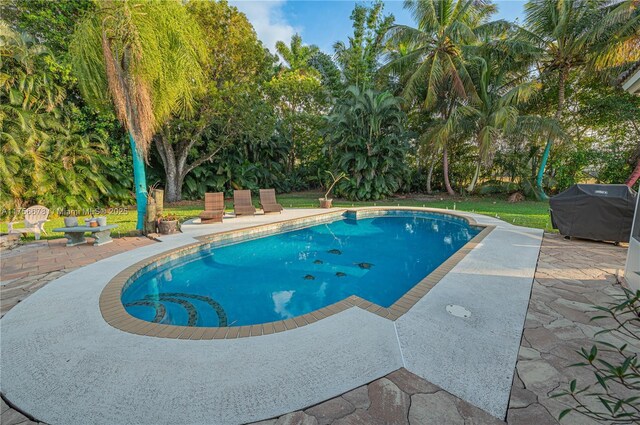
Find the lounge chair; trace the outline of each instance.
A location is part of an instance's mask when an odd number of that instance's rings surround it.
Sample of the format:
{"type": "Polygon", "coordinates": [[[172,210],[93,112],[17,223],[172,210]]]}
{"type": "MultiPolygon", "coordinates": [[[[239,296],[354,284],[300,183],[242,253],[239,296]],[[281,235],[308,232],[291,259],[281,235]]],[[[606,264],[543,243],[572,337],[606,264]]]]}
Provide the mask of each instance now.
{"type": "Polygon", "coordinates": [[[265,214],[268,213],[272,213],[276,212],[280,213],[284,208],[277,202],[276,198],[275,189],[260,189],[260,203],[265,214]]]}
{"type": "Polygon", "coordinates": [[[236,216],[243,215],[254,215],[257,209],[253,206],[251,196],[251,190],[234,190],[234,211],[236,216]]]}
{"type": "Polygon", "coordinates": [[[200,215],[201,223],[203,224],[215,222],[222,222],[223,220],[224,210],[225,206],[224,201],[224,196],[222,192],[218,192],[216,193],[205,193],[205,206],[204,210],[200,215]]]}
{"type": "Polygon", "coordinates": [[[44,228],[44,223],[48,221],[49,209],[40,205],[35,205],[26,209],[24,213],[24,228],[13,228],[13,225],[20,222],[10,222],[8,225],[8,233],[20,233],[24,234],[29,233],[34,233],[35,239],[39,241],[41,233],[48,234],[44,228]]]}

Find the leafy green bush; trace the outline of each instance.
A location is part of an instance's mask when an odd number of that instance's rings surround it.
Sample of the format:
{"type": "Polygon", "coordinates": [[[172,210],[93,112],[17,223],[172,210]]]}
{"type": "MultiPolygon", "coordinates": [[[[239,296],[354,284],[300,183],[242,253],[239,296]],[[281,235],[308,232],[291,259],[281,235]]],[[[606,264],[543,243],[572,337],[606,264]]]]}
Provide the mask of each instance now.
{"type": "Polygon", "coordinates": [[[336,189],[338,194],[352,200],[375,200],[389,196],[400,188],[405,169],[404,160],[407,148],[407,134],[404,127],[406,117],[400,108],[401,99],[393,96],[388,92],[378,92],[371,90],[362,90],[352,86],[347,92],[347,96],[337,104],[332,113],[328,118],[327,147],[335,169],[346,173],[350,180],[342,180],[336,189]]]}
{"type": "MultiPolygon", "coordinates": [[[[579,387],[576,378],[569,383],[569,388],[552,395],[552,397],[568,398],[574,406],[562,411],[559,417],[561,419],[573,411],[579,412],[588,417],[600,421],[613,421],[617,423],[640,423],[640,365],[637,349],[626,342],[617,345],[598,339],[590,349],[581,348],[578,352],[582,360],[571,367],[582,367],[594,372],[596,383],[579,387]]],[[[636,347],[640,342],[640,290],[635,293],[623,287],[624,297],[620,302],[607,306],[595,306],[597,310],[603,314],[593,317],[591,321],[608,320],[614,325],[596,333],[596,337],[609,334],[623,341],[632,341],[636,347]]]]}

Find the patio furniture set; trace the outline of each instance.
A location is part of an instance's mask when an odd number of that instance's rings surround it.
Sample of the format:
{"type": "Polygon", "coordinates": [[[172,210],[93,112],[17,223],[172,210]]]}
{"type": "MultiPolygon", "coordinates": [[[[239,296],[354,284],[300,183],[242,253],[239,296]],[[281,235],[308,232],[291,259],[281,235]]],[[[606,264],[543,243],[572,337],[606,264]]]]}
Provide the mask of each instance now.
{"type": "MultiPolygon", "coordinates": [[[[99,246],[112,242],[111,231],[118,226],[112,223],[112,225],[84,226],[80,225],[56,228],[52,231],[64,233],[69,247],[87,243],[85,233],[91,233],[95,239],[94,246],[99,246]]],[[[41,234],[47,234],[43,224],[50,221],[48,218],[50,211],[47,207],[36,205],[26,209],[24,213],[24,227],[17,228],[13,226],[21,222],[13,221],[8,224],[8,234],[24,234],[33,233],[36,240],[40,240],[41,234]]],[[[225,206],[223,192],[205,194],[205,209],[200,215],[201,223],[222,222],[225,206]]],[[[245,215],[253,215],[257,212],[253,204],[250,190],[234,190],[234,212],[236,216],[245,215]]],[[[284,208],[276,201],[275,189],[260,189],[260,204],[265,214],[281,212],[284,208]]]]}
{"type": "MultiPolygon", "coordinates": [[[[63,232],[68,240],[67,246],[75,246],[81,244],[87,243],[84,233],[90,232],[95,239],[94,246],[100,246],[113,241],[110,236],[111,230],[117,227],[117,225],[107,225],[92,227],[88,226],[73,226],[53,229],[54,232],[63,232]]],[[[24,234],[33,233],[36,240],[40,240],[41,234],[48,234],[43,225],[49,221],[48,217],[50,212],[48,208],[40,205],[36,205],[26,209],[24,213],[24,227],[20,228],[16,228],[13,226],[21,222],[13,221],[8,224],[8,234],[24,234]]]]}
{"type": "MultiPolygon", "coordinates": [[[[204,224],[216,222],[222,222],[225,207],[224,200],[224,195],[221,191],[216,193],[205,193],[205,209],[200,215],[201,223],[204,224]]],[[[253,215],[257,212],[252,200],[251,190],[234,190],[234,212],[235,216],[248,215],[253,215]]],[[[275,189],[260,189],[260,204],[265,214],[270,213],[280,213],[284,208],[276,201],[275,189]]]]}

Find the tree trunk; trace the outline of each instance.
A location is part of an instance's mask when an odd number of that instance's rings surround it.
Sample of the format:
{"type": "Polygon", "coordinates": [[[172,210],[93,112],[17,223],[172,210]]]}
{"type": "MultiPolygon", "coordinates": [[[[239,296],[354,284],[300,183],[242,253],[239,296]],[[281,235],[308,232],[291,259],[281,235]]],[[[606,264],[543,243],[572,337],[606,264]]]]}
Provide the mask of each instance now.
{"type": "Polygon", "coordinates": [[[435,164],[437,160],[437,156],[436,158],[433,158],[430,162],[427,178],[426,186],[427,194],[431,195],[432,193],[432,189],[431,185],[433,172],[435,164]]]}
{"type": "Polygon", "coordinates": [[[478,159],[474,175],[470,184],[467,188],[467,192],[472,193],[474,190],[478,180],[481,168],[481,159],[478,159]]]}
{"type": "MultiPolygon", "coordinates": [[[[625,183],[628,187],[633,187],[640,177],[640,140],[634,153],[631,157],[629,162],[631,163],[635,162],[636,166],[629,177],[625,183]]],[[[640,139],[640,130],[635,122],[636,121],[631,120],[631,124],[635,130],[640,139]]]]}
{"type": "Polygon", "coordinates": [[[176,170],[166,172],[166,181],[165,185],[166,201],[171,203],[172,202],[176,202],[182,200],[182,190],[183,180],[180,175],[176,170]]]}
{"type": "Polygon", "coordinates": [[[452,189],[449,178],[449,172],[448,151],[447,146],[445,143],[443,150],[443,170],[445,186],[448,193],[448,194],[452,196],[456,194],[454,190],[452,189]]]}
{"type": "MultiPolygon", "coordinates": [[[[544,172],[547,164],[551,148],[553,144],[553,137],[549,135],[541,160],[536,181],[536,185],[539,193],[536,193],[541,200],[547,200],[548,196],[544,193],[543,182],[544,172]]],[[[558,93],[558,103],[555,118],[559,124],[565,100],[565,86],[568,70],[562,68],[559,70],[558,93]]]]}
{"type": "Polygon", "coordinates": [[[132,151],[135,190],[137,209],[137,220],[136,229],[144,232],[144,225],[147,207],[147,193],[146,178],[144,160],[136,145],[132,134],[129,133],[130,144],[132,151]]]}
{"type": "Polygon", "coordinates": [[[171,144],[166,134],[160,134],[154,140],[162,161],[165,173],[165,194],[167,202],[176,202],[181,200],[182,194],[182,186],[184,179],[182,171],[186,158],[184,158],[185,154],[178,148],[177,152],[171,144]]]}
{"type": "Polygon", "coordinates": [[[635,168],[625,183],[630,188],[634,186],[636,182],[640,179],[640,158],[637,163],[635,168]]]}
{"type": "Polygon", "coordinates": [[[225,145],[222,144],[210,152],[199,150],[201,157],[188,164],[187,162],[189,153],[199,140],[206,126],[202,126],[199,130],[192,134],[190,134],[190,138],[185,138],[178,143],[172,144],[169,132],[169,128],[165,126],[162,133],[159,134],[154,138],[155,144],[164,167],[166,179],[165,189],[167,202],[174,202],[182,200],[182,189],[184,181],[189,172],[206,162],[211,161],[214,157],[225,145]]]}

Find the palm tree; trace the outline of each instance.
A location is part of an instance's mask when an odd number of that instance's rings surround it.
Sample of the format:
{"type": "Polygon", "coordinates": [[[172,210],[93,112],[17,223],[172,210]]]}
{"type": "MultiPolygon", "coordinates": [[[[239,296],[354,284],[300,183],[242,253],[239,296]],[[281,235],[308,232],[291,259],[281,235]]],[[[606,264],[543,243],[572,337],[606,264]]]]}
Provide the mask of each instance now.
{"type": "Polygon", "coordinates": [[[613,76],[619,76],[619,66],[635,63],[640,56],[640,0],[617,0],[608,3],[603,11],[605,15],[601,24],[596,27],[593,35],[597,43],[593,64],[596,71],[612,71],[613,76]]]}
{"type": "Polygon", "coordinates": [[[198,25],[186,12],[183,6],[177,1],[153,2],[141,0],[99,1],[96,13],[88,15],[78,26],[70,46],[74,69],[78,75],[80,88],[85,97],[96,106],[113,105],[119,120],[128,132],[132,153],[138,216],[137,228],[142,231],[146,212],[147,193],[144,163],[147,156],[153,134],[172,113],[187,115],[192,111],[195,95],[203,88],[205,80],[203,64],[206,60],[206,50],[198,25]]]}
{"type": "Polygon", "coordinates": [[[409,9],[417,23],[417,28],[401,25],[395,25],[389,30],[388,39],[391,45],[410,46],[411,51],[389,62],[383,69],[395,70],[404,73],[398,76],[404,85],[403,94],[410,99],[423,99],[424,107],[437,113],[439,124],[422,138],[442,146],[445,187],[450,195],[455,194],[449,179],[448,145],[457,131],[454,111],[460,103],[477,99],[477,94],[467,68],[468,63],[463,51],[477,40],[474,30],[486,21],[496,8],[488,2],[475,0],[405,0],[405,8],[409,9]]]}
{"type": "MultiPolygon", "coordinates": [[[[636,44],[635,53],[630,47],[630,38],[634,32],[637,41],[638,19],[637,12],[631,12],[625,6],[629,6],[629,1],[619,2],[617,7],[609,0],[566,0],[562,1],[552,0],[529,0],[525,6],[525,24],[530,36],[543,51],[540,64],[542,74],[548,76],[555,75],[557,79],[557,104],[554,117],[559,123],[564,111],[566,85],[571,71],[593,67],[611,66],[640,57],[636,44]],[[636,13],[630,22],[619,18],[632,16],[636,13]]],[[[543,189],[543,178],[554,138],[549,136],[541,159],[536,181],[538,195],[543,199],[548,199],[543,189]]]]}
{"type": "Polygon", "coordinates": [[[474,46],[470,46],[468,54],[472,59],[473,64],[471,72],[478,98],[473,102],[459,107],[463,123],[469,126],[478,148],[478,161],[474,175],[466,191],[473,192],[483,163],[487,162],[492,152],[495,141],[517,128],[531,133],[546,128],[554,134],[559,134],[559,127],[554,121],[535,116],[521,116],[519,107],[528,101],[536,92],[540,84],[527,78],[527,70],[538,54],[538,50],[524,39],[518,37],[511,25],[503,22],[497,22],[493,25],[482,27],[478,34],[482,41],[474,46]]]}
{"type": "Polygon", "coordinates": [[[304,71],[310,68],[309,62],[319,51],[318,47],[314,45],[303,45],[301,36],[298,34],[294,34],[291,39],[290,45],[288,46],[282,41],[278,41],[275,46],[278,53],[284,61],[288,64],[291,71],[304,71]]]}
{"type": "MultiPolygon", "coordinates": [[[[598,49],[595,61],[595,66],[597,70],[613,71],[608,73],[617,77],[619,73],[618,65],[625,60],[633,66],[640,55],[640,0],[624,0],[613,3],[606,8],[607,13],[600,30],[596,32],[599,42],[605,44],[605,48],[598,49]]],[[[632,188],[640,178],[640,144],[633,157],[637,159],[636,165],[625,183],[632,188]]]]}

